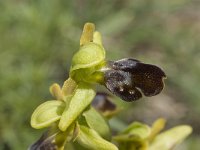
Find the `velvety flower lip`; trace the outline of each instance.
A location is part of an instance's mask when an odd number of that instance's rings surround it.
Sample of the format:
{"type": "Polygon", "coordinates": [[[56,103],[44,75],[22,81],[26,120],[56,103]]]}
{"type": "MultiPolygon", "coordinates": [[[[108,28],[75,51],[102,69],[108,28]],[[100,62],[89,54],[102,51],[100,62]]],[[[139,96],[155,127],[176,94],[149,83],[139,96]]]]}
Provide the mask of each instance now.
{"type": "Polygon", "coordinates": [[[131,76],[133,76],[128,72],[121,71],[119,70],[115,70],[111,69],[111,70],[106,71],[104,77],[105,85],[110,92],[119,97],[123,100],[128,101],[133,101],[138,99],[142,97],[142,95],[139,90],[135,88],[133,83],[132,80],[131,76]]]}
{"type": "Polygon", "coordinates": [[[148,64],[143,63],[138,60],[134,59],[127,58],[116,61],[108,61],[107,63],[108,69],[105,71],[104,78],[105,85],[108,90],[115,95],[126,101],[134,101],[139,99],[142,97],[142,93],[146,96],[152,96],[156,95],[160,93],[164,87],[164,84],[163,79],[167,77],[166,76],[164,72],[158,67],[154,65],[148,64]]]}

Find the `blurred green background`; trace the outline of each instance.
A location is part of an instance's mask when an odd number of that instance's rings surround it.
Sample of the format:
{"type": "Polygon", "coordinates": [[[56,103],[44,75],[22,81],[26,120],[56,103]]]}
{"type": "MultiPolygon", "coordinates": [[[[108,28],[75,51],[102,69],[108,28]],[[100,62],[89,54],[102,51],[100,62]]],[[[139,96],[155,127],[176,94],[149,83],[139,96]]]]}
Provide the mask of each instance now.
{"type": "Polygon", "coordinates": [[[30,128],[30,117],[35,108],[44,101],[52,98],[48,90],[49,86],[55,82],[61,83],[67,78],[72,56],[79,47],[79,40],[82,28],[85,22],[94,22],[98,30],[102,33],[104,45],[107,51],[107,59],[111,60],[115,60],[127,57],[132,57],[148,63],[156,64],[164,69],[168,77],[164,91],[159,96],[148,98],[144,98],[139,101],[131,103],[126,103],[116,98],[116,102],[122,104],[125,109],[120,113],[115,121],[119,122],[118,127],[123,124],[127,124],[136,120],[151,124],[157,117],[165,117],[168,121],[168,128],[180,124],[190,124],[194,130],[192,135],[182,144],[176,150],[198,150],[200,146],[199,140],[200,126],[200,61],[200,0],[130,0],[75,0],[73,1],[61,0],[1,0],[0,2],[0,149],[5,150],[20,150],[25,149],[38,138],[43,131],[30,128]]]}

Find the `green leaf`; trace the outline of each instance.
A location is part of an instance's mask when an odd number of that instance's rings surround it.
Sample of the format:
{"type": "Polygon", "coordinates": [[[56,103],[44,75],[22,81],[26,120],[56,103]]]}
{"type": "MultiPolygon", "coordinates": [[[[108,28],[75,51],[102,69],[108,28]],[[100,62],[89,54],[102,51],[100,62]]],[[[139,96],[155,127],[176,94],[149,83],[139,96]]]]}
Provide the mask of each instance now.
{"type": "Polygon", "coordinates": [[[105,58],[105,50],[99,45],[91,42],[86,44],[85,44],[82,46],[81,46],[79,51],[73,56],[72,61],[72,66],[70,72],[71,72],[78,69],[87,68],[93,67],[101,63],[105,58]]]}
{"type": "Polygon", "coordinates": [[[55,100],[51,100],[53,101],[48,101],[42,104],[36,108],[31,117],[31,126],[34,128],[38,129],[42,128],[47,127],[53,123],[54,122],[60,119],[61,115],[63,112],[65,108],[65,103],[61,101],[55,100]]]}
{"type": "Polygon", "coordinates": [[[186,125],[180,125],[182,126],[178,126],[168,130],[156,136],[156,138],[155,138],[150,146],[149,150],[170,150],[175,147],[175,146],[181,142],[190,134],[191,134],[192,130],[192,128],[190,126],[186,125]]]}
{"type": "Polygon", "coordinates": [[[82,125],[80,125],[80,130],[78,138],[77,137],[78,142],[84,146],[89,149],[96,150],[118,150],[118,148],[113,144],[105,140],[94,130],[86,126],[82,125]]]}
{"type": "Polygon", "coordinates": [[[101,134],[99,135],[106,139],[109,140],[111,139],[111,132],[109,126],[107,122],[100,113],[97,112],[94,108],[90,107],[88,110],[83,113],[84,118],[85,116],[86,121],[90,128],[91,128],[98,132],[98,134],[101,134]]]}
{"type": "Polygon", "coordinates": [[[73,96],[72,97],[68,107],[66,107],[61,117],[59,124],[59,128],[61,131],[65,131],[77,118],[77,117],[81,115],[84,110],[89,106],[96,94],[91,85],[84,83],[79,83],[79,84],[73,96]]]}

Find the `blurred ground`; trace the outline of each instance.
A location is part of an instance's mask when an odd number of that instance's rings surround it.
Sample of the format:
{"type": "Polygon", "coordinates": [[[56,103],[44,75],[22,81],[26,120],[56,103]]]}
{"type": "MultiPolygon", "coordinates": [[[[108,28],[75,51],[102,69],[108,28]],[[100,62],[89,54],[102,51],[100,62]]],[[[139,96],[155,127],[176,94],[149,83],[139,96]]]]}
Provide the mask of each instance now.
{"type": "Polygon", "coordinates": [[[136,120],[143,121],[149,124],[158,117],[164,117],[168,119],[168,127],[180,124],[189,124],[193,126],[194,130],[193,135],[188,138],[178,149],[185,150],[197,150],[200,146],[199,142],[200,122],[199,118],[200,112],[200,91],[199,93],[200,82],[200,0],[169,0],[165,1],[157,0],[106,0],[102,1],[82,0],[69,1],[63,0],[10,0],[8,1],[0,1],[0,149],[5,150],[18,150],[25,149],[43,132],[31,128],[29,123],[31,114],[37,105],[51,98],[48,89],[51,84],[55,82],[62,83],[67,77],[72,55],[79,48],[79,39],[84,23],[89,21],[95,23],[98,29],[103,35],[104,44],[107,51],[107,58],[115,60],[125,57],[132,57],[148,63],[156,64],[164,69],[168,77],[164,92],[158,96],[150,98],[146,98],[134,103],[125,103],[116,99],[117,103],[122,103],[125,109],[118,117],[122,122],[127,123],[136,120]]]}

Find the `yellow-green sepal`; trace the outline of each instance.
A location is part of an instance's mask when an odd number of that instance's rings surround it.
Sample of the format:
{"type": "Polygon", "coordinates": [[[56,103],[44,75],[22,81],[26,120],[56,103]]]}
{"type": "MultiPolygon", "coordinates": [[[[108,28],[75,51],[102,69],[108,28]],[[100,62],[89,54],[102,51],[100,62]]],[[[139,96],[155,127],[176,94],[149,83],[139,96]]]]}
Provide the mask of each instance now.
{"type": "Polygon", "coordinates": [[[95,92],[93,88],[90,84],[83,83],[79,83],[77,89],[76,89],[74,94],[71,98],[70,103],[69,101],[69,106],[65,107],[65,109],[62,115],[58,126],[61,131],[65,131],[82,113],[90,104],[95,96],[96,93],[95,92]]]}
{"type": "Polygon", "coordinates": [[[34,128],[38,129],[50,126],[52,123],[60,119],[63,112],[65,108],[65,103],[62,101],[54,100],[50,100],[52,101],[48,101],[42,104],[36,108],[31,117],[31,126],[34,128]]]}
{"type": "Polygon", "coordinates": [[[141,122],[135,122],[131,124],[123,131],[123,132],[118,135],[113,137],[113,140],[117,141],[122,146],[119,148],[123,149],[125,146],[125,149],[132,147],[132,150],[134,146],[135,147],[140,146],[142,148],[146,147],[146,140],[148,136],[149,136],[151,132],[151,128],[148,125],[140,123],[141,122]]]}
{"type": "Polygon", "coordinates": [[[161,150],[161,149],[164,150],[170,150],[185,139],[190,133],[191,135],[192,129],[190,126],[186,125],[181,125],[176,127],[175,127],[168,130],[157,135],[150,145],[149,150],[158,150],[156,149],[161,150]]]}
{"type": "MultiPolygon", "coordinates": [[[[92,75],[94,73],[105,65],[104,63],[105,61],[105,52],[104,48],[101,45],[91,42],[80,47],[80,49],[74,56],[72,60],[72,65],[70,71],[70,77],[76,81],[81,82],[79,81],[90,82],[91,79],[89,78],[93,78],[92,75]]],[[[95,80],[97,79],[93,79],[91,80],[95,80]]]]}
{"type": "Polygon", "coordinates": [[[105,58],[105,51],[102,46],[99,45],[95,43],[91,42],[80,47],[79,51],[76,53],[75,54],[72,59],[72,64],[70,72],[74,71],[78,69],[89,68],[97,65],[102,62],[105,58]]]}
{"type": "Polygon", "coordinates": [[[103,116],[92,107],[91,107],[83,113],[83,117],[84,116],[87,123],[89,127],[95,130],[99,135],[107,140],[110,140],[111,138],[111,133],[110,128],[107,121],[105,120],[103,116]]]}
{"type": "Polygon", "coordinates": [[[96,150],[118,150],[118,149],[115,145],[110,142],[109,142],[104,139],[94,130],[85,125],[79,125],[79,136],[77,138],[78,143],[79,143],[85,147],[89,149],[96,150]]]}
{"type": "Polygon", "coordinates": [[[146,140],[150,134],[151,132],[151,128],[147,125],[139,122],[135,122],[131,124],[123,131],[123,132],[118,135],[113,137],[113,140],[117,141],[119,144],[119,149],[122,150],[130,149],[133,150],[147,150],[148,146],[148,142],[146,140]]]}

